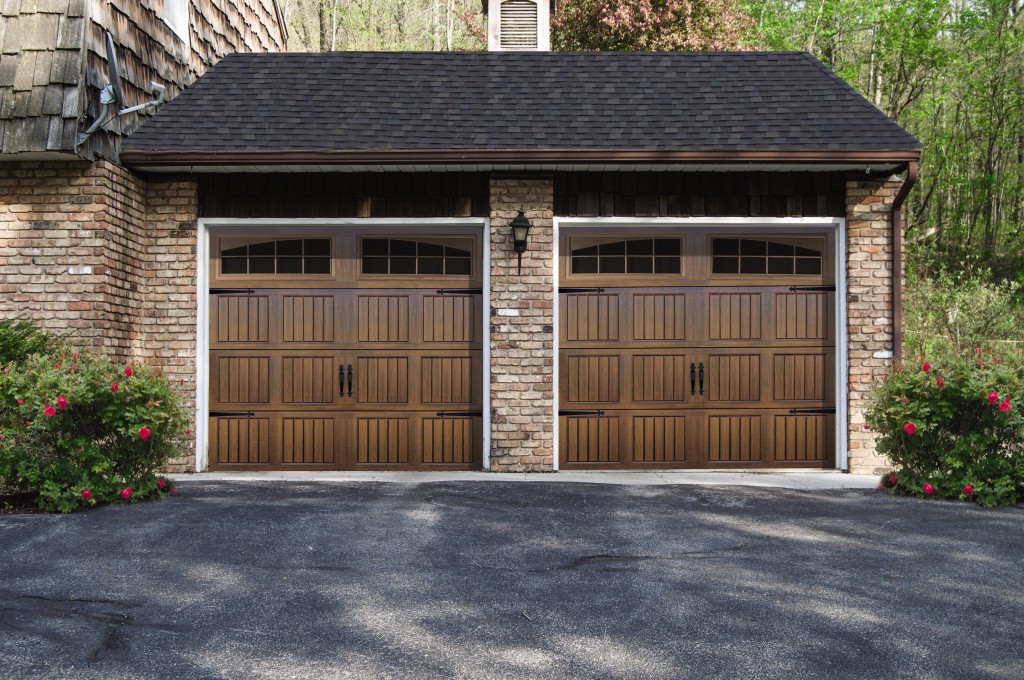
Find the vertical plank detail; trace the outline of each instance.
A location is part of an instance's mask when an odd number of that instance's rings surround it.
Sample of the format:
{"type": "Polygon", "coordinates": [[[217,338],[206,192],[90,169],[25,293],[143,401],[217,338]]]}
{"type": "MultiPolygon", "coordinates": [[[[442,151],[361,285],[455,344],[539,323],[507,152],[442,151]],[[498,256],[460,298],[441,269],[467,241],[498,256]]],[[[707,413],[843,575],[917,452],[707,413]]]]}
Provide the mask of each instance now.
{"type": "Polygon", "coordinates": [[[402,404],[408,403],[408,357],[358,357],[356,371],[356,396],[358,403],[402,404]]]}
{"type": "Polygon", "coordinates": [[[633,357],[633,402],[662,402],[671,401],[682,402],[687,399],[689,384],[688,366],[685,355],[639,355],[633,357]]]}
{"type": "Polygon", "coordinates": [[[761,419],[760,415],[748,416],[720,416],[710,415],[708,419],[708,444],[709,460],[716,462],[743,462],[762,461],[761,419]]]}
{"type": "Polygon", "coordinates": [[[269,419],[263,418],[242,419],[236,418],[214,418],[215,425],[216,441],[211,448],[217,464],[269,465],[269,419]]]}
{"type": "Polygon", "coordinates": [[[806,339],[828,339],[830,335],[828,319],[829,315],[829,294],[822,292],[805,293],[796,292],[792,293],[779,293],[775,295],[776,313],[776,338],[798,340],[806,339]]]}
{"type": "Polygon", "coordinates": [[[282,424],[282,461],[286,464],[332,464],[334,460],[334,420],[329,418],[284,418],[282,424]]]}
{"type": "Polygon", "coordinates": [[[336,368],[332,359],[328,357],[284,357],[282,361],[282,380],[283,388],[282,401],[289,404],[298,403],[317,403],[322,404],[333,403],[337,387],[335,376],[336,368]]]}
{"type": "Polygon", "coordinates": [[[743,340],[762,339],[762,297],[760,293],[710,293],[709,298],[708,323],[708,337],[713,340],[743,340]]]}
{"type": "Polygon", "coordinates": [[[409,342],[409,296],[390,295],[372,296],[363,295],[358,297],[357,313],[358,335],[358,342],[409,342]]]}
{"type": "Polygon", "coordinates": [[[219,296],[217,300],[217,342],[222,343],[249,343],[269,341],[269,305],[267,296],[219,296]]]}
{"type": "Polygon", "coordinates": [[[334,342],[335,301],[333,296],[284,296],[282,307],[282,337],[284,342],[334,342]]]}
{"type": "Polygon", "coordinates": [[[219,357],[218,362],[218,389],[215,401],[221,403],[269,403],[270,388],[269,383],[269,357],[219,357]]]}
{"type": "Polygon", "coordinates": [[[572,417],[565,417],[564,428],[567,439],[567,461],[573,463],[615,463],[620,462],[619,418],[615,416],[607,417],[572,417]]]}
{"type": "Polygon", "coordinates": [[[685,422],[686,418],[682,416],[633,416],[633,461],[646,463],[669,462],[686,462],[685,422]]]}
{"type": "Polygon", "coordinates": [[[620,398],[619,356],[615,355],[596,356],[592,355],[569,355],[568,359],[568,402],[618,402],[620,398]]]}
{"type": "Polygon", "coordinates": [[[564,303],[563,331],[566,341],[602,341],[619,339],[619,295],[585,294],[568,294],[564,303]]]}
{"type": "Polygon", "coordinates": [[[826,365],[825,356],[821,354],[783,354],[774,356],[773,380],[774,384],[774,397],[776,401],[797,400],[813,400],[818,401],[826,399],[827,389],[827,382],[830,378],[825,369],[826,365]]]}
{"type": "Polygon", "coordinates": [[[476,376],[472,369],[472,359],[468,357],[423,357],[421,361],[421,402],[444,404],[473,402],[473,387],[476,382],[476,376]]]}
{"type": "Polygon", "coordinates": [[[806,462],[824,462],[828,456],[828,432],[832,429],[828,426],[830,418],[826,415],[777,415],[774,424],[774,460],[779,461],[806,462]]]}
{"type": "Polygon", "coordinates": [[[685,294],[634,294],[632,298],[633,306],[633,339],[649,341],[670,340],[686,340],[686,317],[685,294]]]}
{"type": "Polygon", "coordinates": [[[476,313],[477,306],[475,296],[441,295],[429,295],[423,297],[422,308],[422,337],[424,342],[475,342],[480,322],[476,313]]]}
{"type": "Polygon", "coordinates": [[[761,355],[710,355],[708,366],[708,402],[731,401],[753,402],[761,400],[761,355]]]}
{"type": "Polygon", "coordinates": [[[427,464],[469,464],[474,462],[478,441],[482,441],[481,430],[481,418],[423,418],[422,423],[422,463],[427,464]]]}
{"type": "Polygon", "coordinates": [[[357,461],[361,464],[409,464],[409,443],[408,418],[358,418],[356,422],[356,441],[357,461]]]}

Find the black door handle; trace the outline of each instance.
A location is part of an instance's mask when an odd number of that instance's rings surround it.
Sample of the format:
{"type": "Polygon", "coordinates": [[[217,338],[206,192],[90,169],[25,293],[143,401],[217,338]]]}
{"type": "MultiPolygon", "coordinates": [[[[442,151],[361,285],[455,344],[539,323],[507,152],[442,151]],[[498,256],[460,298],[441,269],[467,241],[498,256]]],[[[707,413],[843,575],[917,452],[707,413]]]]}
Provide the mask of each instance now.
{"type": "Polygon", "coordinates": [[[702,395],[704,394],[704,366],[703,362],[700,362],[699,367],[699,394],[702,395]]]}
{"type": "Polygon", "coordinates": [[[696,367],[695,363],[691,362],[690,367],[690,376],[691,396],[696,395],[696,367]]]}
{"type": "Polygon", "coordinates": [[[344,397],[345,395],[344,385],[345,375],[345,365],[341,363],[338,367],[339,393],[339,397],[344,397]]]}
{"type": "Polygon", "coordinates": [[[348,397],[352,397],[353,375],[353,367],[350,363],[347,368],[348,388],[348,397]]]}

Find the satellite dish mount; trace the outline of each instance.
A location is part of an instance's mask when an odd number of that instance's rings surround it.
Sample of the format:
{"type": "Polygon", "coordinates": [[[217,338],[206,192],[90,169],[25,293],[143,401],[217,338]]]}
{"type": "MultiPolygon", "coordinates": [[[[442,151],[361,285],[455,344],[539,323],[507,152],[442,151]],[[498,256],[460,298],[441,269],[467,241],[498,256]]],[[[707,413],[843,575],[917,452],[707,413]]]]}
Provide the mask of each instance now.
{"type": "Polygon", "coordinates": [[[135,106],[123,108],[125,103],[124,96],[121,86],[121,78],[115,46],[111,34],[107,30],[106,37],[107,71],[109,83],[101,90],[100,95],[101,112],[87,130],[79,134],[76,146],[80,146],[95,132],[108,122],[119,116],[158,106],[164,102],[165,92],[165,87],[153,81],[150,82],[150,90],[157,98],[135,106]]]}

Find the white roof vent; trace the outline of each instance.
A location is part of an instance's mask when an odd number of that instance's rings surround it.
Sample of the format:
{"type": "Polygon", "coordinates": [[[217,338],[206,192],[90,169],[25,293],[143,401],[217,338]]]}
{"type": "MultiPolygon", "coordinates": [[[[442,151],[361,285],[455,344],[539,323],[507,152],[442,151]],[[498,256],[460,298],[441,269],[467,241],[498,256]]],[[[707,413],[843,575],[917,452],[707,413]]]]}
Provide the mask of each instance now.
{"type": "Polygon", "coordinates": [[[550,9],[549,0],[488,0],[488,49],[492,51],[550,51],[550,9]]]}

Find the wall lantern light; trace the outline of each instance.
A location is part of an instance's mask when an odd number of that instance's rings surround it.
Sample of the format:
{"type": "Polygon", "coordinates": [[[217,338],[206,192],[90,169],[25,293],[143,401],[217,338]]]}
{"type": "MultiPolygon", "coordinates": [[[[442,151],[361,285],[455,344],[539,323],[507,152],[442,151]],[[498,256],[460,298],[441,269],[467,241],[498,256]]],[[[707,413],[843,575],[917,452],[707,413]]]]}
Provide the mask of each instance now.
{"type": "Polygon", "coordinates": [[[521,274],[521,267],[522,255],[526,250],[528,233],[532,225],[525,216],[524,211],[520,209],[517,216],[513,220],[511,224],[513,239],[513,246],[518,258],[518,273],[521,274]]]}

